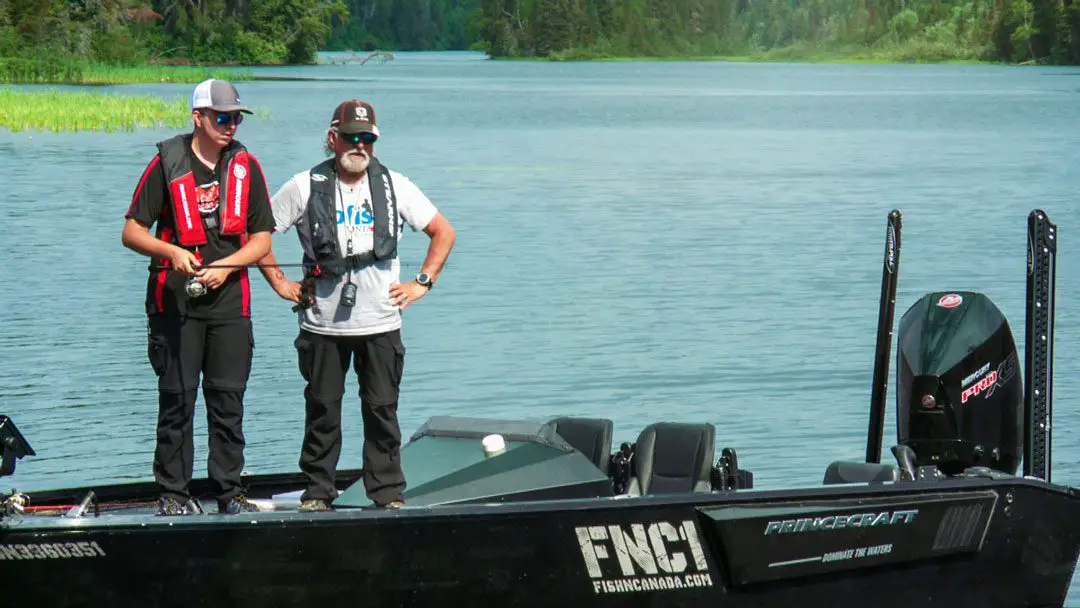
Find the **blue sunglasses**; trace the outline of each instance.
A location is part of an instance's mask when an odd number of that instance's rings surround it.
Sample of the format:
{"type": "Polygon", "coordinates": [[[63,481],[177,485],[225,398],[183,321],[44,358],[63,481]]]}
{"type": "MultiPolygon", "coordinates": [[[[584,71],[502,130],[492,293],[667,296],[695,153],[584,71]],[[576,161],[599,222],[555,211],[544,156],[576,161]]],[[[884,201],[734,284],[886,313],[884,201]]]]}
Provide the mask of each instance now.
{"type": "Polygon", "coordinates": [[[233,113],[218,113],[215,118],[216,124],[222,126],[232,124],[238,126],[243,122],[244,118],[243,113],[239,112],[235,112],[233,113]]]}

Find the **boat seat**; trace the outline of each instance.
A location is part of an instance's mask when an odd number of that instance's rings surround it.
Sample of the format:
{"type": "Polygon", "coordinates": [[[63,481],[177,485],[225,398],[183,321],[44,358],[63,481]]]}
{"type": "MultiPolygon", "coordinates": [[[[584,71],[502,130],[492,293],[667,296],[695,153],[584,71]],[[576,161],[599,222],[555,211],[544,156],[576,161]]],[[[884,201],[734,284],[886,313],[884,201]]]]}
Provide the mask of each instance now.
{"type": "Polygon", "coordinates": [[[613,431],[613,423],[610,419],[594,418],[558,417],[549,421],[558,435],[592,461],[606,476],[609,472],[613,431]]]}
{"type": "Polygon", "coordinates": [[[899,468],[895,465],[861,462],[835,461],[828,465],[824,477],[824,484],[868,483],[892,481],[900,481],[900,475],[899,468]]]}
{"type": "Polygon", "coordinates": [[[715,426],[708,423],[701,424],[662,422],[646,426],[637,439],[634,451],[634,463],[635,473],[628,489],[628,495],[646,495],[676,493],[707,492],[712,491],[711,478],[712,463],[715,452],[715,426]]]}

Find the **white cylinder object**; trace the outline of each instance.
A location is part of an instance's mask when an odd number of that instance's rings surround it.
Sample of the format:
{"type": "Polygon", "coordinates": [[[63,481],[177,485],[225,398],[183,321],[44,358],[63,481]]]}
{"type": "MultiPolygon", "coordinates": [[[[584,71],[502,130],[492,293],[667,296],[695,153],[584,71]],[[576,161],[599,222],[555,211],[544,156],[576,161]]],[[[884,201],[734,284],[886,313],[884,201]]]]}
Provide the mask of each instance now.
{"type": "Polygon", "coordinates": [[[485,454],[490,457],[498,454],[504,451],[506,446],[504,438],[500,435],[496,434],[492,434],[483,438],[482,443],[485,454]]]}

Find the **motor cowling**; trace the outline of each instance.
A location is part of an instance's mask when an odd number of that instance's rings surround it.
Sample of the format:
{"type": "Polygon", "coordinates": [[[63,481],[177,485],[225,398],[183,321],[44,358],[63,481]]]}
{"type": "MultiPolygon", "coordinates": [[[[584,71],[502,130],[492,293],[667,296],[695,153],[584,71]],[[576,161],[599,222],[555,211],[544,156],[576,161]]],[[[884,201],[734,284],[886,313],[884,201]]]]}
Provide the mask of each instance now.
{"type": "Polygon", "coordinates": [[[958,474],[968,467],[983,466],[1014,475],[1022,456],[1023,387],[1015,342],[1007,319],[987,296],[976,292],[936,292],[923,295],[900,319],[897,342],[897,439],[915,452],[917,466],[934,465],[948,475],[958,474]]]}

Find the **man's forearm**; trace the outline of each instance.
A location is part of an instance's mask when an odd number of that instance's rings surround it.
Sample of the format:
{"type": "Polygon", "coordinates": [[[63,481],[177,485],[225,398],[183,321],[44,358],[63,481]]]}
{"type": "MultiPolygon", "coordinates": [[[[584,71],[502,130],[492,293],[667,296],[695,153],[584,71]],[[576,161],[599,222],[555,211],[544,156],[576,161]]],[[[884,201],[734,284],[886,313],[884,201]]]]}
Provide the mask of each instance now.
{"type": "Polygon", "coordinates": [[[433,281],[437,279],[441,273],[451,251],[456,237],[453,231],[441,231],[433,235],[430,242],[427,254],[421,268],[421,272],[426,273],[431,276],[433,281]]]}
{"type": "Polygon", "coordinates": [[[150,235],[148,229],[139,224],[133,220],[128,220],[122,232],[122,245],[136,252],[151,258],[168,259],[172,258],[175,247],[167,242],[150,235]]]}
{"type": "Polygon", "coordinates": [[[261,232],[252,235],[249,241],[235,253],[220,260],[215,263],[225,266],[248,266],[254,264],[266,256],[271,250],[271,236],[269,232],[261,232]]]}
{"type": "Polygon", "coordinates": [[[288,280],[284,273],[277,265],[277,261],[272,250],[258,261],[262,275],[271,286],[277,286],[288,280]]]}

